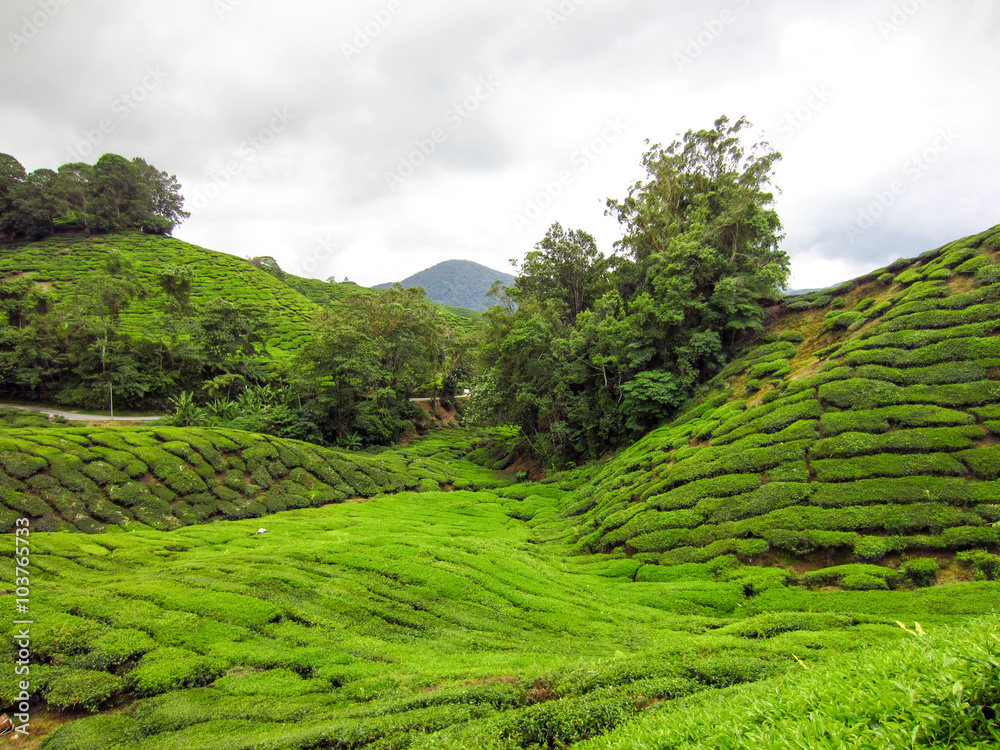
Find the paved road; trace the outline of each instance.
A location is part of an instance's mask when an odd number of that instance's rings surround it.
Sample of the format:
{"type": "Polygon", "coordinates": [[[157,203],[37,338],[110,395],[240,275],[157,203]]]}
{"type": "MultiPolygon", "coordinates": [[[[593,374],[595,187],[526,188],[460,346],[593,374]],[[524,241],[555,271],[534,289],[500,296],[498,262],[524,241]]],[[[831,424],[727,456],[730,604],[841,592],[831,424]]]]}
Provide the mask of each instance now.
{"type": "MultiPolygon", "coordinates": [[[[48,415],[55,416],[61,416],[68,420],[77,421],[111,421],[111,417],[104,415],[83,414],[74,412],[63,411],[34,406],[0,403],[0,408],[14,408],[37,412],[48,415]]],[[[153,421],[161,418],[161,416],[119,416],[114,417],[114,421],[142,422],[153,421]]]]}

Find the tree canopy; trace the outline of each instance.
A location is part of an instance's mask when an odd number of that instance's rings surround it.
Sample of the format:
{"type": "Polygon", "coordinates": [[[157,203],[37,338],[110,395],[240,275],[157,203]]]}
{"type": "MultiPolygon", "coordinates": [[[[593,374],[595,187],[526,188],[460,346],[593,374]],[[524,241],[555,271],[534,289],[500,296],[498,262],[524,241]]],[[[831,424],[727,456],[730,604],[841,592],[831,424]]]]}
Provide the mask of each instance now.
{"type": "Polygon", "coordinates": [[[76,230],[102,233],[134,229],[151,234],[168,235],[191,214],[183,210],[184,200],[176,177],[158,169],[139,157],[130,160],[115,154],[105,154],[93,166],[82,163],[63,164],[57,171],[45,168],[28,173],[15,157],[0,153],[0,241],[43,238],[57,231],[76,230]]]}
{"type": "Polygon", "coordinates": [[[719,369],[741,339],[762,327],[765,303],[778,299],[789,269],[788,256],[779,249],[781,223],[774,209],[773,172],[780,155],[764,143],[745,144],[744,133],[751,123],[720,117],[709,130],[689,131],[668,146],[652,145],[641,160],[647,176],[634,184],[622,200],[608,200],[608,212],[618,218],[624,233],[607,259],[586,232],[553,225],[520,267],[521,275],[508,292],[510,303],[487,313],[488,327],[478,350],[482,372],[476,389],[480,420],[518,423],[526,440],[542,455],[564,460],[593,457],[630,439],[668,417],[703,382],[719,369]]]}

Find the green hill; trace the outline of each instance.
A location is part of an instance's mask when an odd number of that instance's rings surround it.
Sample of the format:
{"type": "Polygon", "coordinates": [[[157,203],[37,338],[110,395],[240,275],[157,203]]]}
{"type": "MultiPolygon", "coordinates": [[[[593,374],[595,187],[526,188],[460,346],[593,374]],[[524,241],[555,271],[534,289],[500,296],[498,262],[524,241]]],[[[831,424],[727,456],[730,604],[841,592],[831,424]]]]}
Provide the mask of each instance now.
{"type": "Polygon", "coordinates": [[[268,273],[255,268],[242,259],[165,237],[130,233],[99,236],[57,236],[38,242],[0,246],[0,276],[7,278],[31,278],[39,289],[50,294],[56,307],[72,302],[76,281],[100,269],[111,251],[116,250],[134,264],[135,272],[147,294],[146,299],[137,299],[123,315],[124,329],[129,332],[145,332],[155,319],[153,315],[162,296],[157,281],[157,274],[168,265],[191,267],[195,273],[191,295],[193,304],[199,308],[212,298],[223,297],[232,301],[251,302],[265,307],[274,332],[268,344],[275,351],[294,351],[308,331],[308,323],[318,308],[317,304],[268,273]]]}
{"type": "MultiPolygon", "coordinates": [[[[446,306],[483,312],[490,308],[491,302],[487,295],[494,283],[500,280],[506,287],[514,283],[514,276],[491,269],[475,262],[462,260],[450,260],[442,262],[409,277],[400,282],[404,288],[419,286],[424,288],[429,299],[446,306]]],[[[390,288],[392,284],[388,283],[372,287],[376,289],[390,288]]]]}
{"type": "Polygon", "coordinates": [[[117,428],[66,428],[18,428],[2,430],[0,441],[0,532],[12,532],[18,518],[30,519],[30,528],[39,531],[81,531],[92,533],[150,528],[164,530],[223,519],[255,518],[291,508],[318,506],[391,491],[448,486],[491,488],[510,481],[468,465],[462,472],[450,464],[463,450],[457,447],[437,445],[438,456],[383,454],[377,457],[328,449],[311,444],[240,431],[161,427],[117,428]]]}
{"type": "MultiPolygon", "coordinates": [[[[267,347],[274,353],[297,351],[309,330],[309,322],[319,309],[334,307],[348,295],[369,291],[351,282],[336,283],[298,277],[288,274],[282,279],[253,266],[244,259],[199,247],[173,238],[135,233],[94,236],[54,236],[38,242],[17,243],[0,246],[0,280],[30,278],[38,291],[47,293],[56,307],[72,302],[76,281],[102,268],[111,251],[119,251],[125,260],[131,261],[147,297],[135,300],[122,316],[125,332],[148,333],[163,297],[157,282],[158,274],[169,265],[187,267],[194,270],[191,299],[196,309],[202,308],[208,300],[219,297],[232,301],[254,303],[264,308],[272,328],[267,347]]],[[[472,312],[440,307],[446,323],[458,329],[466,329],[477,316],[472,312]]]]}

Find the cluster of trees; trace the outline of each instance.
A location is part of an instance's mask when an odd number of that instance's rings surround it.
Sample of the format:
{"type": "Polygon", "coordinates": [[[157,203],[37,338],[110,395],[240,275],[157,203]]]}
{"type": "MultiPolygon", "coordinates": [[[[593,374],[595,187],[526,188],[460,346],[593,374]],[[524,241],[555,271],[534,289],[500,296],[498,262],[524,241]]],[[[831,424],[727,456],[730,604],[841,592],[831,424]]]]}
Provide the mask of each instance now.
{"type": "Polygon", "coordinates": [[[477,350],[479,373],[474,391],[478,419],[491,423],[516,424],[536,454],[560,462],[593,458],[640,435],[668,417],[700,383],[714,375],[744,338],[761,328],[767,302],[778,300],[789,270],[789,257],[778,249],[782,224],[773,208],[772,175],[780,155],[765,143],[745,144],[743,134],[749,122],[722,117],[709,130],[689,131],[668,146],[653,145],[642,158],[647,177],[633,185],[624,200],[608,200],[608,211],[619,219],[624,231],[612,257],[604,257],[589,234],[555,224],[522,263],[514,286],[500,293],[503,303],[487,313],[487,326],[477,350]]]}
{"type": "Polygon", "coordinates": [[[139,157],[130,160],[115,154],[105,154],[94,165],[71,163],[63,165],[56,171],[44,167],[28,174],[15,157],[0,153],[0,243],[20,239],[38,240],[59,231],[74,230],[101,233],[134,229],[153,234],[168,234],[190,214],[182,209],[184,200],[176,177],[159,170],[139,157]]]}
{"type": "MultiPolygon", "coordinates": [[[[238,360],[230,355],[228,368],[217,362],[214,377],[205,380],[199,393],[185,391],[172,400],[176,424],[221,426],[346,447],[394,443],[425,414],[409,400],[416,392],[429,393],[440,402],[454,404],[459,381],[468,377],[465,353],[469,345],[445,327],[435,307],[427,301],[421,288],[404,289],[397,284],[391,290],[351,295],[334,311],[322,311],[313,324],[312,335],[291,360],[268,360],[254,368],[246,357],[242,368],[234,367],[238,360]]],[[[214,338],[206,331],[216,323],[208,319],[200,324],[206,332],[201,340],[219,354],[234,341],[233,326],[217,328],[214,338]]],[[[247,324],[255,322],[246,316],[236,316],[247,324]]]]}

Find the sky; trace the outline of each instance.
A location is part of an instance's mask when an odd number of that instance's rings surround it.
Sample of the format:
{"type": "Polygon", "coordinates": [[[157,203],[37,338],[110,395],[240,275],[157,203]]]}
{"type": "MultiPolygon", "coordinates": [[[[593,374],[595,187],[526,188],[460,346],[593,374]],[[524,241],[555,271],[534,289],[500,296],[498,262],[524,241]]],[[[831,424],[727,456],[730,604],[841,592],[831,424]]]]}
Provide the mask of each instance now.
{"type": "Polygon", "coordinates": [[[709,128],[719,115],[749,118],[755,135],[783,154],[774,174],[793,288],[825,287],[1000,223],[1000,0],[532,0],[487,3],[450,0],[4,0],[0,6],[0,148],[31,170],[77,161],[93,163],[104,153],[138,156],[179,179],[191,217],[173,232],[181,240],[242,257],[272,255],[288,273],[368,284],[399,280],[446,259],[468,259],[509,273],[554,222],[592,233],[605,254],[612,253],[621,228],[605,211],[607,199],[622,199],[644,175],[640,160],[650,144],[668,144],[689,129],[709,128]]]}

